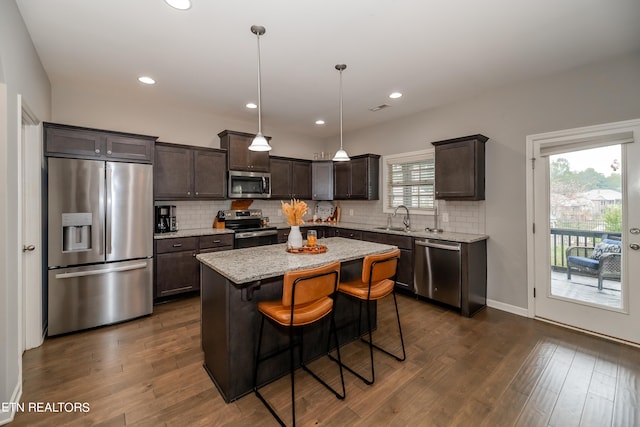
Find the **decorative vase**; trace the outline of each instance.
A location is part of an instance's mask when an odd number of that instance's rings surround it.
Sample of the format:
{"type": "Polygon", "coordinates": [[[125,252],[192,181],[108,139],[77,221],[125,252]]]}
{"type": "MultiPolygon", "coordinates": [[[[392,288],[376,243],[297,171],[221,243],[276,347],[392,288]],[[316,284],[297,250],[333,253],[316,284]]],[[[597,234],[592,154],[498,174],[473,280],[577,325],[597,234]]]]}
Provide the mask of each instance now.
{"type": "Polygon", "coordinates": [[[289,234],[287,243],[289,247],[298,249],[302,247],[303,245],[303,241],[299,226],[291,226],[291,229],[289,234]]]}

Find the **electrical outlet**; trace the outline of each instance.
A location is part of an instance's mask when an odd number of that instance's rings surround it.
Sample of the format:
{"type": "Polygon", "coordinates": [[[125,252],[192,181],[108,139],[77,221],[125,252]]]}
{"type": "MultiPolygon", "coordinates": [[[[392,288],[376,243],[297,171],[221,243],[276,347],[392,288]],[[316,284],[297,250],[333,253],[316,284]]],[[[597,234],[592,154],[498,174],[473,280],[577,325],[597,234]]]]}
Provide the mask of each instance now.
{"type": "Polygon", "coordinates": [[[282,216],[282,211],[280,210],[277,211],[277,216],[280,217],[282,216]]]}
{"type": "Polygon", "coordinates": [[[353,216],[354,215],[354,211],[353,209],[349,209],[349,216],[353,216]]]}
{"type": "Polygon", "coordinates": [[[447,214],[446,212],[442,214],[442,221],[445,222],[449,222],[449,217],[448,212],[447,214]]]}

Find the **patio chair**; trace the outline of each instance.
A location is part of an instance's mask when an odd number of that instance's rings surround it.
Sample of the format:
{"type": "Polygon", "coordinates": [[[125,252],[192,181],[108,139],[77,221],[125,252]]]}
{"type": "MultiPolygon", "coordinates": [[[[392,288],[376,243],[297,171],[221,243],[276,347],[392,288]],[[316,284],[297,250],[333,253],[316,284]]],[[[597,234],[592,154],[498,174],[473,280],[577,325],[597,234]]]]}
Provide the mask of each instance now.
{"type": "Polygon", "coordinates": [[[578,246],[569,247],[566,251],[567,267],[567,279],[570,280],[572,272],[598,277],[598,289],[603,290],[603,279],[620,279],[621,275],[621,258],[622,242],[618,240],[608,239],[604,239],[594,247],[578,246]]]}

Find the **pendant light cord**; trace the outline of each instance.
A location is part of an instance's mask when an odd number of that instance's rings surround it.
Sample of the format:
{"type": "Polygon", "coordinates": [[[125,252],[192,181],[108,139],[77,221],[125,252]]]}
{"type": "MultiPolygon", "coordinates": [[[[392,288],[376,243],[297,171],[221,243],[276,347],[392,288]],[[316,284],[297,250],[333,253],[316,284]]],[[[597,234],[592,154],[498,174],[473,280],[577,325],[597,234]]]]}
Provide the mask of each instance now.
{"type": "Polygon", "coordinates": [[[340,150],[343,150],[343,94],[342,79],[342,75],[343,69],[339,69],[340,75],[340,150]]]}
{"type": "Polygon", "coordinates": [[[258,80],[258,98],[257,96],[258,106],[258,134],[262,135],[261,122],[261,68],[260,45],[260,35],[261,34],[257,33],[258,58],[258,67],[257,71],[258,77],[257,82],[258,80]]]}

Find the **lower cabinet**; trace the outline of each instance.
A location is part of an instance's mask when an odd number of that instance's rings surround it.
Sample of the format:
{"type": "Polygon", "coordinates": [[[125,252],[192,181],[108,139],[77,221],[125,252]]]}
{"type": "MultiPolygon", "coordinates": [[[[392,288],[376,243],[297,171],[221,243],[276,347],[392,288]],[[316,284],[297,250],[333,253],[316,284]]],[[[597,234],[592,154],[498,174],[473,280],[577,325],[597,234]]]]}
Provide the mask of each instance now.
{"type": "Polygon", "coordinates": [[[277,237],[278,239],[278,243],[285,243],[287,242],[290,230],[289,228],[285,229],[280,229],[279,228],[277,237]]]}
{"type": "Polygon", "coordinates": [[[339,237],[348,238],[359,240],[363,240],[362,236],[363,232],[359,230],[348,229],[344,228],[336,228],[335,231],[335,237],[339,237]]]}
{"type": "Polygon", "coordinates": [[[398,268],[396,284],[396,288],[413,293],[415,292],[414,285],[413,262],[413,238],[409,236],[402,236],[393,234],[370,232],[362,232],[362,240],[378,243],[394,245],[400,249],[400,258],[398,268]]]}
{"type": "Polygon", "coordinates": [[[202,253],[233,249],[233,233],[224,235],[215,235],[161,239],[155,240],[154,272],[155,276],[154,285],[154,298],[156,302],[200,290],[200,262],[195,258],[198,253],[202,253]]]}

